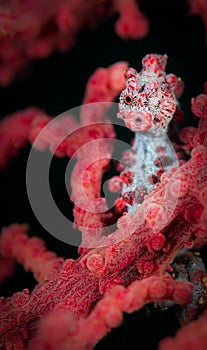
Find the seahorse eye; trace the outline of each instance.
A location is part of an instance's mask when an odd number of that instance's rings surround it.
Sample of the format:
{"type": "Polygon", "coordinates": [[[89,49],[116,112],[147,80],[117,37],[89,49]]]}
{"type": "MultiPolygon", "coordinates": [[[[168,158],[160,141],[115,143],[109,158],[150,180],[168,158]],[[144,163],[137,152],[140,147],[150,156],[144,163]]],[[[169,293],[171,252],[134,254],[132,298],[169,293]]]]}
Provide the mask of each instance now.
{"type": "Polygon", "coordinates": [[[131,95],[128,95],[124,96],[124,103],[128,105],[131,105],[133,102],[133,97],[131,95]]]}

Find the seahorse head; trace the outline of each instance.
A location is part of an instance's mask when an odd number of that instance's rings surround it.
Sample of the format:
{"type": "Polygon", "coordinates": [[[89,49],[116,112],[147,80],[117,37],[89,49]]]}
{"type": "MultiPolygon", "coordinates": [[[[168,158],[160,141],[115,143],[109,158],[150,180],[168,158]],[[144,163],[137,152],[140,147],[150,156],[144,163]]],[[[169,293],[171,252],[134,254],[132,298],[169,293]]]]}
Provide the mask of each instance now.
{"type": "Polygon", "coordinates": [[[175,82],[174,75],[166,75],[165,69],[167,62],[167,57],[165,56],[155,54],[145,55],[142,61],[143,68],[139,74],[134,68],[130,68],[125,72],[126,88],[121,92],[119,104],[119,112],[118,117],[124,120],[127,127],[134,131],[142,132],[146,131],[156,133],[160,128],[167,130],[168,125],[172,118],[176,109],[175,82]]]}

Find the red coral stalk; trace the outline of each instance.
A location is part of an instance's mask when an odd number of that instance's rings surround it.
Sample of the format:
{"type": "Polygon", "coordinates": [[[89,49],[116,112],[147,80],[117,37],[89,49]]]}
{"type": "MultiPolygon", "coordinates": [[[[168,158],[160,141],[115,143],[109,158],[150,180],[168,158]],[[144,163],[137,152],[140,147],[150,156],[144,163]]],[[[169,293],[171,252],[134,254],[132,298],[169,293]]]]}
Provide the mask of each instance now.
{"type": "Polygon", "coordinates": [[[196,15],[200,16],[202,20],[205,27],[206,35],[206,44],[207,42],[207,4],[205,0],[188,0],[188,2],[190,9],[189,13],[192,15],[196,15]]]}
{"type": "Polygon", "coordinates": [[[140,309],[148,303],[160,301],[164,299],[174,301],[179,304],[183,305],[189,302],[191,298],[192,285],[187,283],[174,281],[168,277],[150,277],[140,281],[134,281],[129,287],[117,286],[112,288],[97,305],[87,318],[77,322],[73,320],[70,313],[61,313],[53,312],[40,322],[40,327],[38,335],[32,341],[29,348],[31,350],[38,348],[42,350],[48,347],[53,350],[60,346],[62,350],[69,348],[76,350],[93,349],[97,342],[105,336],[112,328],[117,327],[122,323],[123,317],[123,312],[131,313],[140,309]],[[54,323],[57,316],[62,327],[54,328],[54,323]],[[51,339],[51,329],[53,336],[51,339]]]}
{"type": "Polygon", "coordinates": [[[148,34],[148,20],[141,12],[135,0],[122,0],[121,2],[114,0],[93,0],[89,1],[79,0],[33,0],[29,2],[20,2],[17,0],[9,0],[0,4],[0,85],[8,85],[13,80],[17,73],[27,65],[30,59],[37,58],[44,58],[50,55],[56,50],[63,52],[68,50],[75,44],[78,33],[86,28],[93,29],[104,18],[112,16],[116,12],[120,12],[120,19],[115,28],[117,34],[124,38],[137,39],[141,39],[148,34]]]}
{"type": "Polygon", "coordinates": [[[0,238],[0,254],[2,257],[15,259],[16,261],[24,266],[25,270],[33,272],[35,278],[39,283],[43,283],[47,281],[56,276],[62,267],[63,259],[58,257],[54,252],[48,251],[46,249],[44,241],[37,237],[29,238],[26,233],[27,227],[15,224],[7,228],[3,228],[0,238]]]}

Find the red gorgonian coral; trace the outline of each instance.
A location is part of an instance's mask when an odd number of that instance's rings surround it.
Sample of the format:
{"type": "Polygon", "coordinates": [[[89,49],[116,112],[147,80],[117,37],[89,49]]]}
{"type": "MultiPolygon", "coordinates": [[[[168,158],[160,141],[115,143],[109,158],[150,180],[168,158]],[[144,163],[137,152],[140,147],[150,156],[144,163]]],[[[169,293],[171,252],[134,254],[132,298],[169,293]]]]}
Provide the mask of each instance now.
{"type": "Polygon", "coordinates": [[[149,27],[147,18],[142,13],[136,0],[92,0],[88,1],[82,0],[35,0],[29,1],[9,0],[0,2],[0,85],[8,85],[14,78],[17,73],[24,68],[30,59],[49,57],[55,50],[62,52],[68,51],[75,43],[77,37],[80,31],[86,28],[94,29],[101,20],[113,16],[115,12],[120,15],[115,25],[115,31],[122,39],[141,39],[147,35],[149,27]]]}
{"type": "Polygon", "coordinates": [[[196,15],[200,16],[203,23],[205,27],[206,42],[207,44],[207,4],[206,0],[188,0],[188,2],[190,9],[189,14],[192,15],[196,15]]]}
{"type": "MultiPolygon", "coordinates": [[[[17,74],[25,68],[31,59],[44,58],[49,57],[54,51],[65,52],[69,50],[76,42],[77,37],[80,32],[86,28],[90,30],[95,29],[100,22],[117,14],[120,15],[115,24],[115,31],[120,38],[125,39],[142,39],[146,37],[149,31],[149,22],[147,17],[140,9],[140,0],[92,0],[88,1],[80,0],[32,0],[28,1],[12,0],[1,0],[0,5],[0,86],[8,85],[13,81],[17,74]]],[[[207,7],[206,0],[187,0],[189,15],[199,15],[207,28],[207,7]]]]}
{"type": "MultiPolygon", "coordinates": [[[[199,120],[198,127],[185,127],[180,134],[180,141],[171,139],[174,147],[170,147],[167,131],[169,122],[180,113],[177,99],[182,92],[183,84],[174,74],[165,74],[166,56],[151,54],[143,58],[143,68],[139,73],[121,61],[109,67],[97,69],[89,80],[80,114],[79,122],[71,116],[56,123],[51,123],[51,119],[43,112],[34,108],[6,117],[0,124],[1,167],[5,167],[12,156],[18,156],[18,152],[29,140],[37,150],[50,149],[57,157],[66,156],[77,158],[71,177],[72,194],[71,198],[74,202],[74,225],[82,231],[82,242],[79,248],[80,257],[76,260],[58,258],[55,253],[46,250],[44,243],[39,237],[29,237],[26,225],[14,224],[3,229],[0,238],[1,265],[5,267],[1,282],[13,272],[13,258],[23,265],[27,271],[32,271],[38,283],[31,294],[27,288],[6,299],[1,298],[0,329],[2,347],[6,349],[92,349],[113,328],[121,324],[124,312],[132,312],[151,302],[169,305],[176,303],[182,306],[181,319],[186,323],[197,317],[206,306],[207,277],[203,263],[199,256],[184,249],[193,247],[197,249],[203,246],[207,237],[207,213],[206,209],[207,191],[207,94],[202,94],[192,100],[192,111],[199,120]],[[103,174],[108,167],[112,156],[115,131],[107,114],[112,102],[122,90],[118,115],[136,133],[133,149],[123,156],[121,174],[109,182],[109,188],[121,192],[113,208],[108,208],[105,198],[101,197],[101,184],[103,174]],[[115,229],[111,233],[107,231],[109,226],[115,229]]],[[[168,339],[161,342],[160,349],[188,348],[188,329],[196,347],[199,339],[200,349],[206,349],[207,341],[205,334],[205,314],[197,321],[192,321],[174,340],[168,339]]]]}

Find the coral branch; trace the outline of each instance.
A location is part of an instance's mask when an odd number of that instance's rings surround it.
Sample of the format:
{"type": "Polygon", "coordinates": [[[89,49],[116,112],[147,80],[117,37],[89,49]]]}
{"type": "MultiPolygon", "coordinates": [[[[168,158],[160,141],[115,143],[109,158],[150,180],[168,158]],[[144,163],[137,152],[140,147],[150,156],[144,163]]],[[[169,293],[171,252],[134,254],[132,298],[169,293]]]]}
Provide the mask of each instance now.
{"type": "Polygon", "coordinates": [[[17,156],[21,148],[25,146],[28,141],[32,143],[36,149],[41,150],[50,149],[52,153],[59,157],[67,156],[71,157],[79,148],[90,140],[105,137],[109,138],[114,136],[113,128],[104,114],[110,106],[112,102],[124,87],[123,71],[127,68],[127,62],[119,62],[106,68],[99,68],[90,78],[86,89],[86,93],[84,99],[84,104],[88,104],[92,102],[108,102],[99,105],[93,104],[83,107],[80,116],[82,125],[71,115],[66,112],[61,119],[55,120],[51,124],[52,118],[42,111],[36,108],[29,108],[24,111],[20,111],[6,117],[0,123],[0,146],[1,150],[0,159],[0,168],[4,168],[8,163],[11,158],[17,156]],[[96,123],[108,121],[108,125],[102,126],[96,123]],[[81,129],[84,125],[89,126],[81,129]],[[49,127],[44,129],[45,125],[49,127]],[[105,81],[103,78],[105,75],[105,81]]]}
{"type": "Polygon", "coordinates": [[[115,28],[116,32],[121,38],[126,39],[141,39],[147,35],[149,30],[149,24],[147,18],[143,15],[139,9],[138,4],[133,0],[115,0],[114,5],[116,9],[120,15],[120,17],[116,23],[115,28]]]}
{"type": "Polygon", "coordinates": [[[0,146],[1,150],[0,157],[0,168],[4,168],[7,165],[10,158],[17,156],[21,148],[22,148],[26,145],[27,141],[28,134],[30,130],[32,122],[35,118],[40,116],[45,116],[44,112],[36,108],[29,108],[24,111],[20,111],[13,114],[7,117],[0,122],[0,146]]]}
{"type": "Polygon", "coordinates": [[[13,259],[7,258],[0,258],[0,285],[4,283],[6,279],[7,279],[12,276],[15,270],[15,265],[13,259]]]}
{"type": "Polygon", "coordinates": [[[100,301],[91,313],[86,319],[81,320],[77,323],[72,319],[70,313],[50,313],[45,319],[41,321],[38,335],[32,341],[28,350],[38,349],[42,350],[48,347],[52,350],[60,346],[62,350],[69,348],[76,350],[93,349],[97,342],[105,336],[112,328],[117,327],[122,323],[123,317],[123,312],[131,313],[140,309],[147,303],[163,300],[171,300],[179,304],[183,305],[189,302],[191,298],[192,285],[189,283],[173,281],[169,276],[160,278],[154,277],[150,277],[141,281],[135,281],[127,288],[120,286],[115,287],[105,294],[104,298],[100,301]],[[53,328],[54,322],[57,317],[61,326],[57,328],[53,328]]]}
{"type": "Polygon", "coordinates": [[[173,349],[182,350],[188,350],[192,349],[205,350],[207,346],[206,328],[207,316],[207,311],[205,311],[203,315],[200,316],[198,320],[193,321],[188,325],[187,326],[180,329],[176,334],[175,338],[172,338],[168,337],[162,340],[159,345],[159,350],[175,350],[173,349]]]}
{"type": "Polygon", "coordinates": [[[131,39],[141,39],[148,34],[148,20],[141,12],[135,0],[122,0],[120,5],[118,0],[93,0],[85,2],[84,0],[33,0],[29,2],[20,2],[17,0],[9,0],[0,4],[0,46],[1,50],[0,57],[0,85],[7,85],[12,82],[17,73],[27,65],[30,59],[47,57],[57,50],[61,52],[68,51],[75,44],[78,33],[86,28],[94,29],[102,19],[109,18],[116,12],[120,12],[120,19],[116,25],[115,30],[118,35],[124,38],[131,39]]]}
{"type": "Polygon", "coordinates": [[[207,4],[205,0],[188,0],[188,3],[190,7],[190,12],[189,10],[190,15],[196,15],[200,16],[202,20],[205,27],[206,37],[206,44],[207,42],[207,4]]]}
{"type": "Polygon", "coordinates": [[[43,283],[47,281],[56,276],[62,267],[63,259],[58,257],[54,252],[48,251],[46,249],[44,241],[42,239],[35,237],[29,238],[26,233],[28,228],[24,226],[15,224],[7,228],[4,228],[0,237],[0,254],[2,257],[15,259],[17,262],[24,265],[26,271],[30,271],[33,272],[35,278],[39,283],[43,283]]]}

